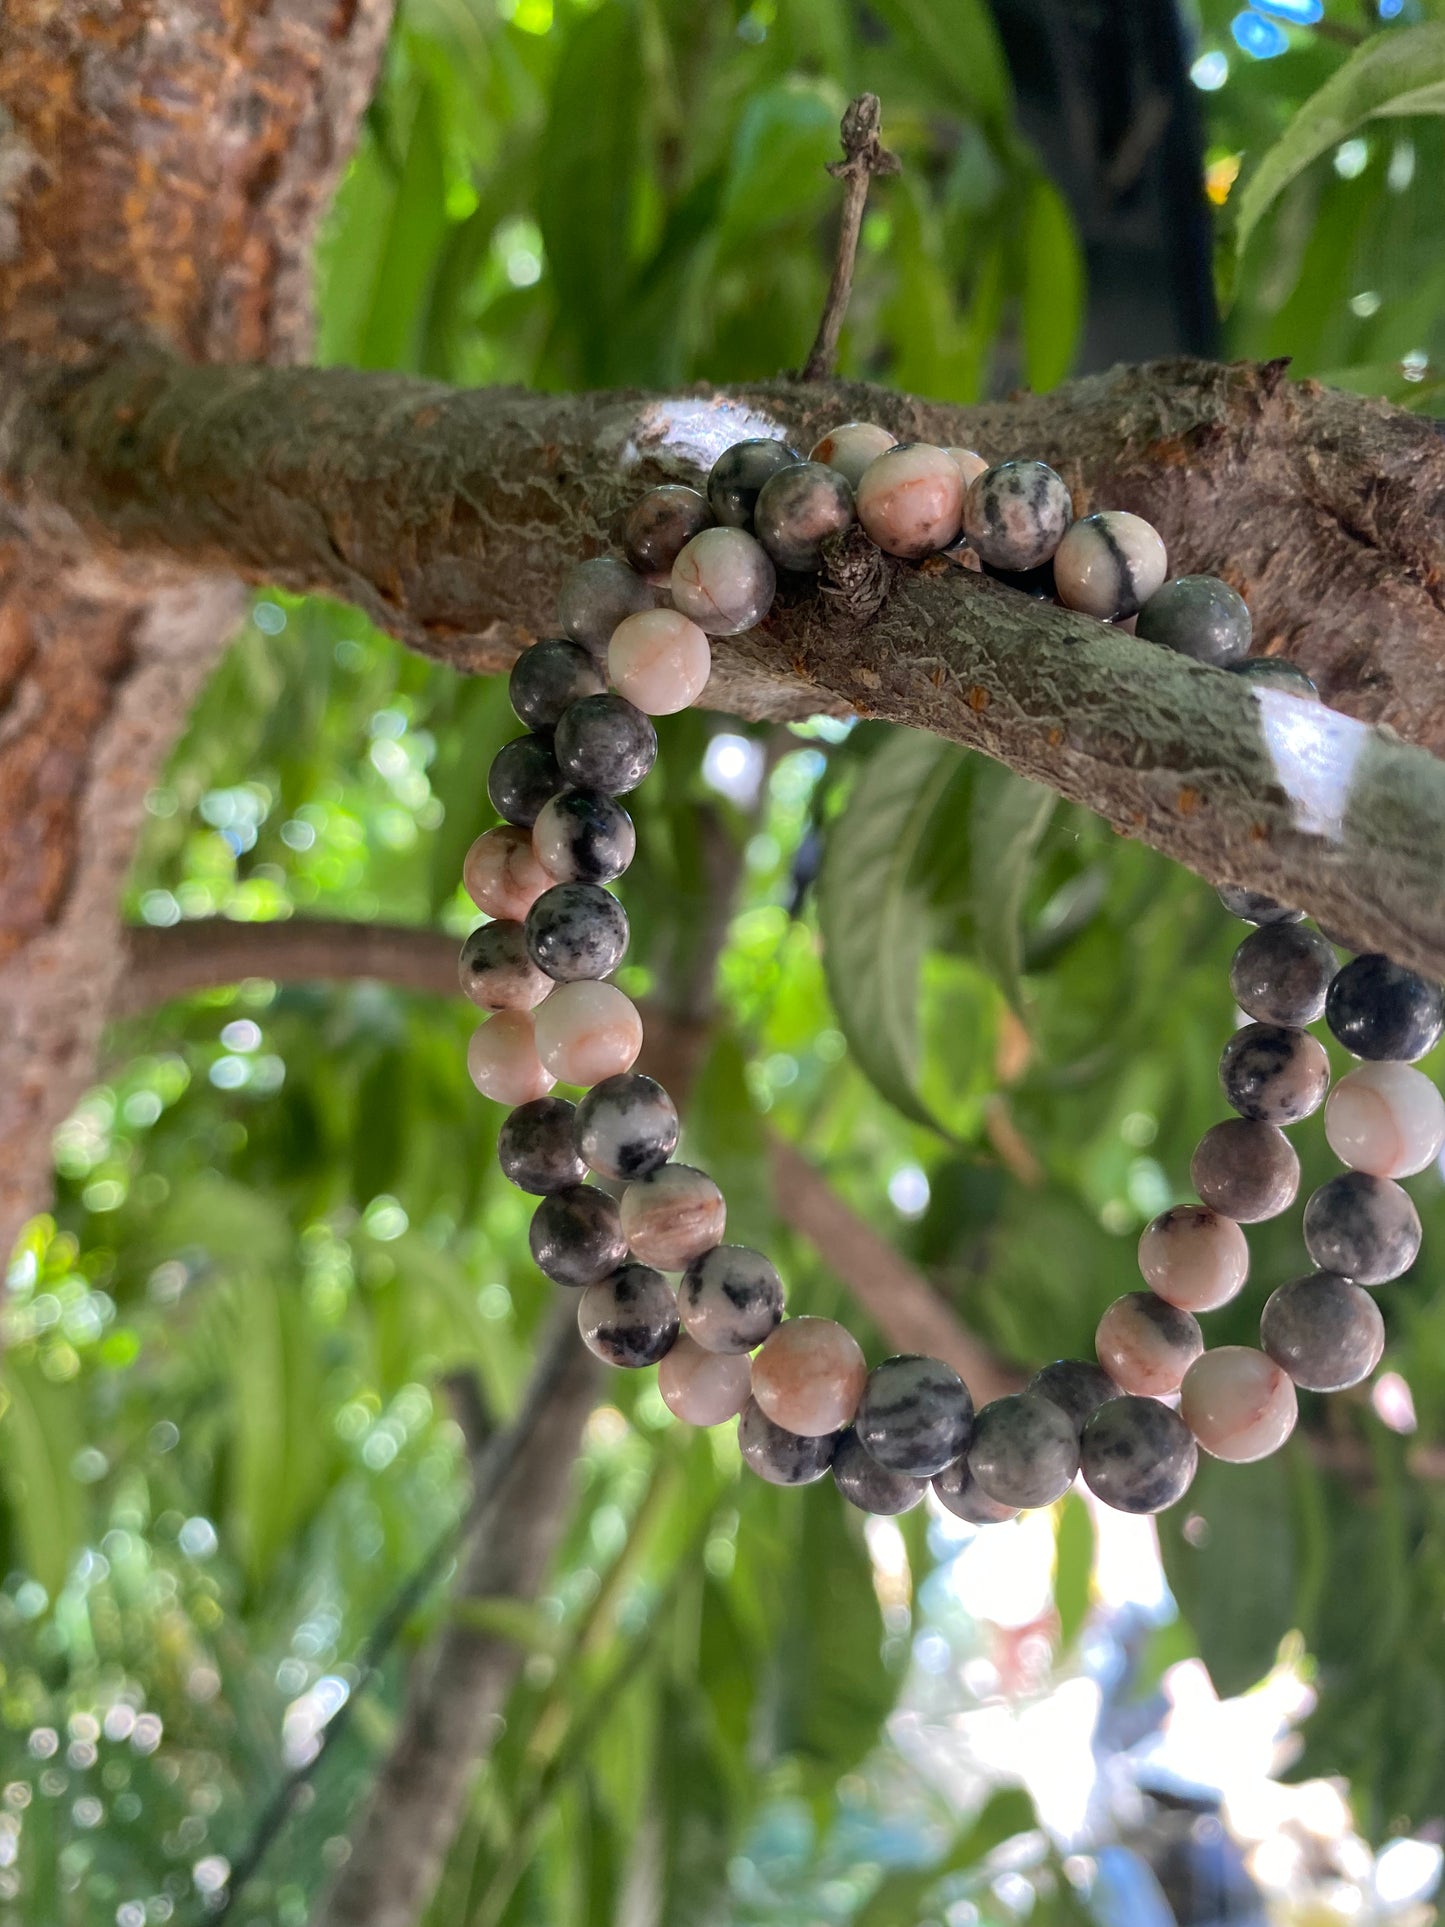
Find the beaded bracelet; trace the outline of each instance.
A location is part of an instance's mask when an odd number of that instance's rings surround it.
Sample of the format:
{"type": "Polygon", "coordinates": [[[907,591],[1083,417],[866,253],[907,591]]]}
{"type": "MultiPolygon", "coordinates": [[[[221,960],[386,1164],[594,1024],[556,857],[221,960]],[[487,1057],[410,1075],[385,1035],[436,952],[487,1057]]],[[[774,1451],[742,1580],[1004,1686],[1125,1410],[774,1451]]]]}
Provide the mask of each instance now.
{"type": "Polygon", "coordinates": [[[708,1427],[736,1417],[742,1458],[762,1479],[790,1486],[832,1475],[843,1496],[866,1512],[899,1514],[932,1490],[957,1517],[981,1526],[1057,1500],[1079,1473],[1100,1501],[1127,1512],[1154,1513],[1180,1500],[1193,1479],[1199,1451],[1243,1463],[1277,1450],[1297,1420],[1296,1387],[1335,1392],[1362,1382],[1383,1354],[1384,1322],[1367,1289],[1403,1274],[1419,1251],[1421,1223],[1398,1178],[1424,1170],[1445,1145],[1445,1099],[1412,1064],[1439,1040],[1445,1020],[1441,989],[1375,953],[1345,963],[1299,912],[1245,890],[1221,889],[1226,908],[1256,926],[1234,955],[1230,987],[1249,1021],[1225,1046],[1220,1077],[1234,1116],[1204,1134],[1190,1168],[1200,1202],[1167,1210],[1144,1229],[1138,1254],[1146,1289],[1119,1297],[1098,1323],[1095,1362],[1062,1360],[977,1411],[963,1379],[943,1361],[907,1354],[869,1368],[855,1338],[829,1318],[783,1316],[783,1284],[764,1254],[724,1242],[726,1202],[707,1173],[676,1161],[679,1115],[660,1083],[633,1070],[644,1036],[640,1012],[610,978],[629,940],[626,911],[607,888],[633,861],[635,829],[619,799],[646,778],[657,753],[653,716],[679,712],[701,696],[710,674],[710,637],[744,632],[769,612],[779,572],[817,574],[832,542],[854,527],[895,558],[940,554],[1214,666],[1315,701],[1314,684],[1292,665],[1248,657],[1252,624],[1243,597],[1216,577],[1168,577],[1164,541],[1141,517],[1110,510],[1075,519],[1068,486],[1048,465],[896,440],[879,426],[850,421],[823,438],[805,461],[780,440],[746,439],[719,456],[702,489],[655,486],[629,512],[622,533],[627,561],[603,557],[576,566],[560,588],[560,637],[529,646],[510,674],[511,704],[529,732],[499,750],[487,786],[503,825],[478,837],[464,863],[465,890],[487,916],[461,949],[461,987],[491,1017],[472,1035],[467,1067],[483,1094],[516,1107],[499,1130],[498,1160],[510,1181],[541,1198],[530,1227],[531,1255],[548,1278],[579,1293],[578,1326],[588,1347],[615,1367],[658,1366],[660,1395],[677,1419],[708,1427]],[[1295,1200],[1301,1168],[1283,1128],[1315,1112],[1326,1098],[1326,1137],[1347,1168],[1310,1197],[1302,1229],[1314,1272],[1279,1287],[1263,1308],[1260,1346],[1206,1349],[1197,1316],[1233,1300],[1249,1273],[1244,1225],[1277,1216],[1295,1200]],[[1320,1018],[1361,1064],[1329,1090],[1329,1059],[1306,1027],[1320,1018]],[[550,1094],[557,1082],[586,1089],[576,1106],[550,1094]]]}

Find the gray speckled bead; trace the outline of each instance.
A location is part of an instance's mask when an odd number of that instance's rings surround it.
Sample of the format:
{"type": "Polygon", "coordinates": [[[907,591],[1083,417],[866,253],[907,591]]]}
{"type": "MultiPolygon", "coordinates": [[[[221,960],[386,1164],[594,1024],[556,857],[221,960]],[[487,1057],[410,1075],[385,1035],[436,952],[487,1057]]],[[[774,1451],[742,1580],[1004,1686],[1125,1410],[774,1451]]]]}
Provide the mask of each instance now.
{"type": "Polygon", "coordinates": [[[470,933],[461,947],[458,965],[460,989],[477,1007],[490,1011],[534,1009],[550,991],[550,981],[532,960],[528,952],[524,926],[519,922],[500,920],[481,925],[470,933]]]}
{"type": "Polygon", "coordinates": [[[871,1457],[853,1428],[848,1428],[839,1437],[832,1464],[834,1481],[841,1494],[859,1510],[878,1516],[896,1516],[912,1509],[921,1502],[928,1489],[927,1481],[886,1468],[871,1457]]]}
{"type": "Polygon", "coordinates": [[[1264,1307],[1260,1331],[1262,1349],[1303,1389],[1332,1393],[1352,1387],[1368,1378],[1384,1353],[1385,1323],[1376,1301],[1360,1285],[1328,1272],[1319,1272],[1287,1283],[1274,1292],[1264,1307]]]}
{"type": "Polygon", "coordinates": [[[853,490],[837,470],[817,462],[801,462],[780,469],[763,485],[754,510],[754,527],[758,538],[777,567],[800,572],[817,572],[822,566],[822,542],[848,527],[854,520],[853,490]]]}
{"type": "Polygon", "coordinates": [[[987,1494],[1002,1503],[1023,1509],[1050,1505],[1067,1491],[1079,1469],[1079,1439],[1071,1420],[1058,1406],[1033,1393],[1007,1395],[983,1407],[976,1415],[974,1437],[967,1457],[974,1478],[987,1494]]]}
{"type": "Polygon", "coordinates": [[[1222,1215],[1243,1224],[1264,1221],[1285,1211],[1297,1195],[1300,1178],[1299,1157],[1276,1125],[1240,1118],[1225,1120],[1204,1133],[1191,1162],[1191,1178],[1200,1200],[1222,1215]]]}
{"type": "Polygon", "coordinates": [[[1297,923],[1303,920],[1304,912],[1282,904],[1262,893],[1238,886],[1222,885],[1216,890],[1220,902],[1230,913],[1244,921],[1260,926],[1297,923]]]}
{"type": "Polygon", "coordinates": [[[1072,499],[1066,484],[1054,470],[1038,460],[1012,460],[995,465],[976,478],[966,493],[963,524],[970,544],[985,564],[1017,572],[1034,569],[1054,555],[1073,517],[1072,499]]]}
{"type": "Polygon", "coordinates": [[[1323,1046],[1305,1030],[1258,1022],[1241,1028],[1227,1042],[1220,1060],[1220,1077],[1226,1100],[1242,1117],[1279,1126],[1295,1123],[1312,1114],[1323,1103],[1330,1085],[1330,1064],[1323,1046]]]}
{"type": "Polygon", "coordinates": [[[532,731],[552,731],[566,708],[583,697],[605,692],[606,684],[593,653],[572,639],[545,639],[523,650],[514,664],[509,679],[509,697],[515,714],[532,731]]]}
{"type": "Polygon", "coordinates": [[[738,1426],[738,1444],[742,1458],[752,1471],[769,1483],[785,1486],[813,1483],[825,1476],[832,1462],[840,1434],[811,1437],[790,1433],[770,1421],[751,1397],[740,1415],[738,1426]]]}
{"type": "Polygon", "coordinates": [[[632,507],[623,523],[622,538],[630,563],[643,574],[667,574],[686,543],[714,520],[706,497],[694,488],[670,483],[649,490],[632,507]]]}
{"type": "Polygon", "coordinates": [[[497,1159],[505,1176],[521,1190],[543,1196],[582,1184],[587,1170],[576,1146],[574,1135],[574,1106],[565,1100],[549,1096],[530,1101],[513,1110],[498,1129],[497,1159]]]}
{"type": "Polygon", "coordinates": [[[728,527],[747,529],[752,528],[756,501],[766,482],[782,468],[800,463],[800,454],[782,441],[768,438],[751,438],[732,445],[717,458],[707,478],[707,501],[717,522],[728,527]]]}
{"type": "Polygon", "coordinates": [[[1019,1507],[1004,1504],[990,1497],[977,1483],[970,1468],[968,1458],[964,1457],[935,1476],[931,1482],[933,1490],[942,1505],[955,1516],[968,1523],[979,1527],[1005,1522],[1018,1516],[1019,1507]]]}
{"type": "MultiPolygon", "coordinates": [[[[555,749],[561,778],[572,787],[593,789],[612,795],[628,792],[641,783],[653,767],[657,752],[657,732],[649,717],[621,696],[611,693],[582,699],[563,713],[556,730],[555,749]]],[[[564,787],[560,779],[554,787],[564,787]]]]}
{"type": "Polygon", "coordinates": [[[1128,511],[1103,510],[1072,522],[1053,557],[1057,594],[1066,606],[1109,622],[1132,617],[1161,586],[1168,569],[1164,542],[1152,525],[1128,511]]]}
{"type": "Polygon", "coordinates": [[[889,1471],[927,1480],[966,1453],[973,1433],[973,1400],[959,1374],[942,1361],[922,1355],[899,1355],[882,1362],[869,1373],[853,1422],[859,1438],[870,1457],[889,1471]]]}
{"type": "Polygon", "coordinates": [[[613,630],[626,616],[658,606],[658,592],[618,558],[606,555],[576,565],[563,579],[558,600],[559,622],[566,635],[600,657],[604,655],[613,630]]]}
{"type": "Polygon", "coordinates": [[[677,1109],[661,1084],[642,1073],[631,1072],[613,1076],[594,1086],[578,1105],[576,1119],[576,1143],[590,1169],[609,1180],[630,1181],[664,1165],[675,1150],[680,1129],[677,1109]]]}
{"type": "Polygon", "coordinates": [[[1198,1464],[1198,1447],[1187,1426],[1176,1413],[1154,1399],[1128,1395],[1106,1404],[1087,1422],[1082,1436],[1081,1469],[1086,1485],[1105,1505],[1130,1514],[1154,1514],[1176,1504],[1192,1483],[1198,1464]]]}
{"type": "Polygon", "coordinates": [[[1165,583],[1144,605],[1138,616],[1137,637],[1214,666],[1225,666],[1247,656],[1252,636],[1252,624],[1248,607],[1238,592],[1216,577],[1197,575],[1179,577],[1165,583]]]}
{"type": "Polygon", "coordinates": [[[1058,1360],[1044,1367],[1035,1375],[1026,1388],[1029,1393],[1046,1399],[1065,1413],[1078,1433],[1100,1406],[1121,1396],[1120,1389],[1101,1367],[1089,1361],[1075,1360],[1058,1360]]]}
{"type": "Polygon", "coordinates": [[[1379,1061],[1415,1062],[1437,1044],[1445,1027],[1445,999],[1439,985],[1377,953],[1366,953],[1342,966],[1331,984],[1326,1003],[1326,1021],[1335,1038],[1356,1057],[1379,1061]]]}
{"type": "Polygon", "coordinates": [[[600,1281],[618,1268],[628,1256],[617,1202],[598,1188],[579,1183],[546,1196],[532,1217],[528,1239],[534,1261],[544,1274],[558,1284],[582,1289],[600,1281]]]}
{"type": "Polygon", "coordinates": [[[1225,668],[1254,687],[1273,689],[1309,700],[1320,701],[1318,689],[1309,675],[1293,663],[1282,658],[1260,657],[1226,663],[1225,668]]]}
{"type": "Polygon", "coordinates": [[[678,1334],[679,1322],[675,1296],[664,1275],[647,1266],[630,1262],[583,1291],[578,1307],[578,1329],[587,1347],[607,1363],[627,1370],[655,1365],[670,1350],[678,1334]]]}
{"type": "Polygon", "coordinates": [[[680,1284],[679,1299],[683,1323],[689,1335],[705,1350],[720,1353],[750,1352],[765,1341],[782,1319],[784,1297],[782,1281],[768,1257],[743,1245],[717,1245],[689,1264],[680,1284]]]}
{"type": "Polygon", "coordinates": [[[734,635],[751,628],[767,614],[776,593],[776,570],[767,552],[753,535],[737,527],[718,527],[704,530],[684,547],[674,565],[670,580],[673,605],[710,636],[734,635]]]}
{"type": "Polygon", "coordinates": [[[487,779],[488,796],[494,809],[507,821],[524,828],[531,828],[545,803],[564,785],[552,744],[537,735],[526,735],[512,740],[502,746],[494,757],[487,779]]]}
{"type": "Polygon", "coordinates": [[[626,950],[629,932],[626,914],[618,900],[598,885],[589,883],[562,883],[543,893],[529,912],[525,926],[529,953],[536,965],[555,981],[566,982],[607,977],[615,970],[626,950]]]}
{"type": "Polygon", "coordinates": [[[1411,1196],[1392,1180],[1349,1170],[1322,1184],[1306,1202],[1302,1235],[1311,1260],[1322,1270],[1332,1272],[1363,1285],[1378,1285],[1400,1277],[1414,1262],[1420,1248],[1423,1228],[1411,1196]]]}
{"type": "Polygon", "coordinates": [[[1238,947],[1230,966],[1230,987],[1239,1006],[1259,1022],[1297,1027],[1316,1021],[1324,1013],[1327,991],[1339,966],[1332,946],[1320,933],[1297,924],[1270,924],[1254,930],[1238,947]]]}
{"type": "Polygon", "coordinates": [[[637,837],[631,817],[612,795],[596,789],[567,789],[550,799],[539,814],[533,830],[534,852],[550,876],[560,882],[573,881],[604,883],[623,875],[633,860],[637,837]]]}

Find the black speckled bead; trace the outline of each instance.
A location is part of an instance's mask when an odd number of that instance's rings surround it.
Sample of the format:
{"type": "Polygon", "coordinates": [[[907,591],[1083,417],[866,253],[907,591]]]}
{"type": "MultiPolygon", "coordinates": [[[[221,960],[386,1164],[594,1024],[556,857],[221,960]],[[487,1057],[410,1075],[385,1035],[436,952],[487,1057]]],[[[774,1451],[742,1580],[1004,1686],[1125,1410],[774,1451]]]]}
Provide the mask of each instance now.
{"type": "Polygon", "coordinates": [[[544,869],[558,881],[609,882],[623,874],[632,863],[636,847],[636,832],[630,815],[613,796],[596,789],[567,789],[550,799],[540,812],[533,830],[533,849],[544,869]]]}
{"type": "Polygon", "coordinates": [[[528,913],[525,927],[529,954],[540,969],[557,982],[607,978],[617,967],[626,950],[629,931],[626,913],[618,900],[597,884],[574,882],[558,884],[541,895],[528,913]]]}
{"type": "Polygon", "coordinates": [[[959,1374],[940,1360],[920,1355],[900,1355],[886,1360],[869,1372],[854,1420],[857,1436],[871,1458],[890,1471],[927,1479],[954,1462],[967,1451],[973,1432],[973,1400],[959,1374]]]}
{"type": "Polygon", "coordinates": [[[532,731],[552,732],[565,709],[585,696],[603,693],[607,686],[594,655],[581,644],[566,638],[541,640],[524,650],[517,658],[509,677],[509,697],[516,716],[532,731]]]}
{"type": "Polygon", "coordinates": [[[1421,1222],[1412,1199],[1396,1181],[1348,1170],[1326,1182],[1311,1195],[1304,1212],[1303,1237],[1309,1256],[1322,1271],[1330,1271],[1361,1285],[1378,1285],[1399,1277],[1414,1263],[1422,1240],[1421,1222]]]}
{"type": "Polygon", "coordinates": [[[550,991],[550,981],[532,960],[528,952],[524,925],[510,920],[498,920],[480,925],[465,938],[459,955],[458,976],[461,990],[475,1006],[489,1011],[534,1009],[550,991]]]}
{"type": "Polygon", "coordinates": [[[1073,518],[1072,497],[1062,477],[1045,463],[1034,460],[1011,460],[994,465],[976,477],[967,491],[962,522],[970,544],[985,564],[1014,572],[1034,569],[1053,556],[1073,518]]]}
{"type": "Polygon", "coordinates": [[[719,456],[709,474],[707,482],[707,500],[717,522],[725,526],[751,529],[758,497],[765,483],[780,470],[801,461],[799,453],[780,440],[753,438],[734,444],[719,456]]]}
{"type": "Polygon", "coordinates": [[[493,760],[487,779],[488,796],[494,809],[507,821],[524,828],[531,828],[544,805],[564,785],[552,744],[537,735],[526,735],[511,740],[500,748],[493,760]]]}
{"type": "Polygon", "coordinates": [[[558,1284],[581,1289],[596,1283],[617,1269],[628,1255],[617,1202],[598,1188],[579,1183],[546,1196],[533,1215],[529,1232],[530,1253],[541,1271],[558,1284]]]}
{"type": "Polygon", "coordinates": [[[1262,893],[1236,886],[1224,885],[1218,888],[1217,895],[1224,908],[1239,919],[1261,926],[1296,923],[1303,920],[1304,912],[1284,905],[1262,893]]]}
{"type": "Polygon", "coordinates": [[[1127,1395],[1103,1405],[1083,1428],[1080,1470],[1093,1495],[1112,1508],[1132,1514],[1155,1514],[1175,1504],[1187,1492],[1197,1469],[1198,1447],[1185,1422],[1170,1408],[1151,1398],[1127,1395]]]}
{"type": "Polygon", "coordinates": [[[1275,1125],[1237,1117],[1218,1124],[1204,1134],[1191,1160],[1191,1178],[1200,1200],[1215,1211],[1240,1223],[1260,1222],[1276,1216],[1288,1208],[1299,1191],[1300,1167],[1294,1148],[1275,1125]]]}
{"type": "Polygon", "coordinates": [[[682,1319],[689,1336],[706,1351],[735,1354],[752,1351],[765,1340],[782,1320],[784,1297],[781,1279],[771,1261],[763,1254],[743,1245],[716,1245],[689,1263],[678,1290],[682,1319]]]}
{"type": "Polygon", "coordinates": [[[714,517],[704,494],[686,485],[667,484],[650,489],[632,506],[623,525],[622,538],[630,563],[643,574],[667,574],[681,550],[692,537],[711,524],[714,517]]]}
{"type": "Polygon", "coordinates": [[[663,1274],[643,1264],[628,1263],[583,1291],[578,1307],[578,1330],[589,1349],[615,1368],[638,1369],[656,1364],[670,1350],[678,1334],[679,1320],[675,1295],[663,1274]]]}
{"type": "Polygon", "coordinates": [[[738,1418],[738,1443],[741,1455],[752,1471],[769,1483],[785,1486],[813,1483],[822,1478],[830,1468],[841,1435],[805,1436],[787,1432],[767,1418],[751,1397],[738,1418]]]}
{"type": "Polygon", "coordinates": [[[1045,1398],[1064,1412],[1080,1434],[1088,1420],[1100,1406],[1121,1396],[1119,1388],[1101,1367],[1089,1361],[1075,1360],[1058,1360],[1044,1367],[1035,1375],[1026,1388],[1029,1393],[1045,1398]]]}
{"type": "Polygon", "coordinates": [[[1019,1508],[997,1502],[977,1485],[966,1456],[933,1477],[932,1489],[942,1505],[955,1516],[970,1524],[981,1526],[1005,1522],[1017,1517],[1019,1508]]]}
{"type": "Polygon", "coordinates": [[[816,462],[798,462],[776,471],[762,487],[754,507],[755,534],[778,567],[799,572],[816,572],[822,567],[822,543],[849,526],[854,520],[853,491],[839,471],[816,462]]]}
{"type": "Polygon", "coordinates": [[[619,695],[607,694],[582,699],[565,711],[557,727],[555,742],[557,762],[567,785],[613,794],[627,793],[641,783],[653,767],[657,752],[657,732],[650,718],[619,695]]]}
{"type": "Polygon", "coordinates": [[[1317,1020],[1324,1012],[1328,988],[1339,967],[1333,947],[1320,933],[1298,924],[1271,924],[1256,929],[1239,945],[1230,966],[1230,987],[1239,1006],[1259,1022],[1300,1028],[1317,1020]]]}
{"type": "Polygon", "coordinates": [[[1241,1029],[1228,1040],[1220,1059],[1220,1079],[1227,1102],[1244,1118],[1281,1126],[1297,1122],[1316,1111],[1329,1092],[1330,1064],[1323,1046],[1305,1030],[1256,1022],[1241,1029]]]}
{"type": "Polygon", "coordinates": [[[1414,1062],[1435,1046],[1445,1026],[1445,1003],[1440,986],[1378,953],[1365,953],[1342,966],[1331,983],[1326,1002],[1326,1022],[1339,1043],[1357,1057],[1378,1061],[1414,1062]]]}
{"type": "Polygon", "coordinates": [[[853,1428],[848,1428],[839,1437],[832,1464],[834,1481],[841,1494],[858,1509],[872,1515],[893,1516],[909,1511],[921,1502],[928,1489],[927,1481],[886,1468],[870,1456],[853,1428]]]}
{"type": "Polygon", "coordinates": [[[1079,1469],[1079,1439],[1071,1419],[1056,1405],[1033,1393],[1005,1395],[982,1408],[976,1415],[974,1437],[967,1457],[974,1479],[991,1498],[1020,1509],[1035,1508],[1053,1503],[1068,1489],[1079,1469]]]}
{"type": "Polygon", "coordinates": [[[1359,1285],[1327,1271],[1294,1280],[1278,1288],[1266,1303],[1261,1322],[1261,1347],[1302,1388],[1319,1392],[1335,1392],[1353,1387],[1368,1378],[1384,1353],[1385,1323],[1376,1301],[1359,1285]]]}
{"type": "Polygon", "coordinates": [[[631,1181],[663,1166],[676,1148],[680,1128],[677,1109],[661,1084],[642,1073],[628,1072],[605,1079],[586,1094],[577,1107],[575,1139],[586,1164],[601,1176],[618,1181],[631,1181]]]}
{"type": "Polygon", "coordinates": [[[574,1106],[565,1100],[549,1096],[530,1101],[514,1109],[500,1126],[497,1142],[498,1161],[506,1177],[521,1190],[543,1196],[582,1184],[587,1172],[574,1140],[574,1106]]]}
{"type": "Polygon", "coordinates": [[[1231,672],[1255,687],[1273,689],[1309,700],[1320,701],[1319,692],[1313,680],[1293,663],[1281,658],[1259,657],[1232,662],[1225,665],[1231,672]]]}
{"type": "Polygon", "coordinates": [[[558,602],[559,622],[568,638],[583,645],[599,658],[604,657],[613,631],[626,616],[659,606],[659,596],[655,590],[623,562],[613,556],[603,556],[581,563],[569,571],[562,582],[558,602]]]}
{"type": "Polygon", "coordinates": [[[1208,664],[1224,667],[1247,656],[1252,637],[1252,624],[1248,607],[1238,592],[1216,577],[1198,575],[1177,577],[1167,582],[1144,604],[1137,617],[1136,636],[1208,664]]]}

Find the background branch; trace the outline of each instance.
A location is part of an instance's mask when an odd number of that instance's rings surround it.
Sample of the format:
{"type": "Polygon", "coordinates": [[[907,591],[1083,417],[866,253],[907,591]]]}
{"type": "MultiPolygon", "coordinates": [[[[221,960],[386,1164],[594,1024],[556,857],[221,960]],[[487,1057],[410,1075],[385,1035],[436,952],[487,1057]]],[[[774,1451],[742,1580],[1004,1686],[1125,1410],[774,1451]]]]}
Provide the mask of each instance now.
{"type": "Polygon", "coordinates": [[[804,380],[820,380],[834,374],[839,339],[850,298],[856,255],[871,178],[899,173],[898,158],[882,147],[880,136],[881,112],[878,96],[866,92],[851,101],[845,113],[840,127],[844,160],[828,164],[828,172],[845,183],[835,261],[818,330],[801,375],[804,380]]]}

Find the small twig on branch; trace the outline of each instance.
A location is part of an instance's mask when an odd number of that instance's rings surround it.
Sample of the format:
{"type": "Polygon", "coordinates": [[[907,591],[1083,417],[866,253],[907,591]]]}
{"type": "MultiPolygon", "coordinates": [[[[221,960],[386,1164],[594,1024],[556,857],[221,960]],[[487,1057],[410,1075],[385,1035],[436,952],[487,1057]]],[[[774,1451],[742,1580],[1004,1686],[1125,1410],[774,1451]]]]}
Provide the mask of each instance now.
{"type": "Polygon", "coordinates": [[[896,174],[902,170],[898,158],[882,146],[880,138],[881,111],[878,96],[864,93],[851,101],[840,123],[844,160],[829,163],[827,172],[845,184],[835,262],[818,330],[802,372],[803,380],[827,379],[834,371],[840,333],[850,299],[857,249],[871,178],[896,174]]]}

